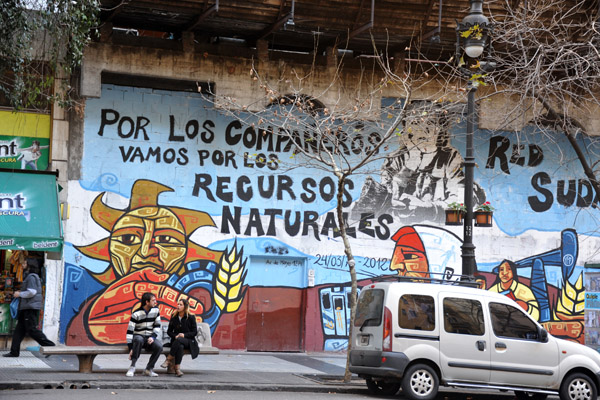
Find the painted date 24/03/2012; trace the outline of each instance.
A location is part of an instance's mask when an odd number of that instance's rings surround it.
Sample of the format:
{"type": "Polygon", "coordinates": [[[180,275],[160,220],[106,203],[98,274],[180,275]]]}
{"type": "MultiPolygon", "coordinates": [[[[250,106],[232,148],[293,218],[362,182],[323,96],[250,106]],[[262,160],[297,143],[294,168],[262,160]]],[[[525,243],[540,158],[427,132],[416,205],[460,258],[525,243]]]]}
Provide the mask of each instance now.
{"type": "MultiPolygon", "coordinates": [[[[327,255],[317,254],[315,264],[329,268],[348,268],[347,257],[340,255],[327,255]]],[[[389,259],[384,257],[377,258],[369,257],[356,257],[357,263],[360,267],[371,269],[377,269],[385,272],[389,267],[389,259]]]]}

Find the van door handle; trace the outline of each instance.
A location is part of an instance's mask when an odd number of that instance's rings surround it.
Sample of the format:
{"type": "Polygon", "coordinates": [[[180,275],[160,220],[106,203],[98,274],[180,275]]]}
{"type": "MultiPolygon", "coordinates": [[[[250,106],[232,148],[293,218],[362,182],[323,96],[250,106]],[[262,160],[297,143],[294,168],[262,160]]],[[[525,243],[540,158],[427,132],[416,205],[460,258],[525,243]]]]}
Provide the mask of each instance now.
{"type": "Polygon", "coordinates": [[[506,349],[507,347],[505,343],[500,342],[496,342],[495,344],[495,348],[498,349],[506,349]]]}
{"type": "Polygon", "coordinates": [[[477,349],[480,351],[484,351],[486,346],[486,342],[482,340],[480,340],[476,342],[477,349]]]}

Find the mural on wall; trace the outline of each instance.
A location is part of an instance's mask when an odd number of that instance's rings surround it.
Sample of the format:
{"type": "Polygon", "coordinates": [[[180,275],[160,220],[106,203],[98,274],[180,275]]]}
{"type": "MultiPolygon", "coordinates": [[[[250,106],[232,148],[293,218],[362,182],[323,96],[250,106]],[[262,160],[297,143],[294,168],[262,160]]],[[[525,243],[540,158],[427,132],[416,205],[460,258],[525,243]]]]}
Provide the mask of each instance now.
{"type": "MultiPolygon", "coordinates": [[[[561,247],[517,261],[503,260],[490,271],[478,269],[476,276],[481,288],[503,294],[514,300],[535,319],[544,325],[553,335],[578,341],[583,343],[584,295],[583,278],[583,270],[575,267],[578,254],[577,233],[573,230],[568,228],[561,233],[561,247]],[[561,279],[549,284],[547,273],[551,269],[558,269],[561,279]]],[[[452,279],[452,275],[461,272],[461,240],[453,234],[438,227],[415,225],[402,227],[393,237],[397,242],[390,269],[398,272],[399,276],[446,279],[452,279]],[[451,260],[452,262],[441,265],[439,260],[451,260]],[[435,252],[430,252],[430,243],[434,245],[435,252]]]]}
{"type": "Polygon", "coordinates": [[[398,276],[418,278],[419,277],[440,280],[459,280],[462,273],[462,261],[460,254],[461,239],[453,233],[438,227],[423,225],[415,225],[401,227],[392,237],[396,244],[391,259],[390,270],[397,272],[398,276]]]}
{"type": "Polygon", "coordinates": [[[104,287],[98,295],[88,300],[81,313],[88,336],[98,343],[112,344],[123,343],[125,330],[132,310],[138,306],[143,293],[150,292],[156,294],[161,315],[167,320],[181,298],[189,299],[190,311],[201,321],[207,322],[214,329],[222,313],[234,312],[239,309],[245,293],[243,289],[246,261],[243,257],[243,251],[234,245],[230,251],[216,251],[193,242],[189,238],[198,228],[215,225],[212,218],[204,212],[181,208],[158,205],[158,197],[162,192],[173,191],[170,187],[148,180],[139,180],[134,183],[128,208],[124,210],[114,209],[102,202],[103,193],[97,196],[91,207],[91,215],[95,222],[109,232],[109,237],[88,245],[76,247],[79,251],[90,258],[109,262],[107,270],[92,275],[104,287]],[[196,293],[207,291],[211,300],[210,306],[202,302],[196,293]]]}
{"type": "MultiPolygon", "coordinates": [[[[584,303],[583,270],[575,268],[578,252],[577,234],[574,230],[568,229],[561,232],[561,247],[517,261],[503,260],[489,272],[478,270],[475,275],[482,289],[500,293],[512,299],[555,336],[584,344],[584,303]],[[561,275],[561,280],[549,284],[546,271],[553,268],[558,269],[561,275]]],[[[396,244],[391,259],[390,270],[396,272],[398,276],[417,279],[422,278],[437,280],[458,280],[462,271],[461,250],[462,240],[453,233],[439,227],[423,225],[413,225],[400,228],[392,237],[396,244]]],[[[350,327],[345,325],[349,304],[347,296],[350,290],[349,284],[344,286],[326,287],[320,289],[322,322],[325,340],[324,349],[334,351],[347,348],[347,338],[350,327]],[[332,304],[332,298],[336,299],[336,303],[332,304]]],[[[362,282],[361,287],[367,283],[362,282]]]]}
{"type": "Polygon", "coordinates": [[[576,230],[566,229],[561,234],[561,247],[517,261],[504,260],[491,271],[496,277],[490,286],[486,278],[485,289],[501,293],[514,300],[534,318],[544,325],[549,332],[556,336],[584,343],[584,319],[585,297],[584,276],[582,268],[576,268],[576,263],[578,256],[578,240],[576,230]],[[550,284],[547,280],[547,271],[553,268],[561,274],[557,284],[550,284]],[[528,271],[531,276],[527,280],[518,270],[528,271]]]}
{"type": "MultiPolygon", "coordinates": [[[[464,161],[459,151],[451,143],[451,129],[460,119],[460,115],[430,101],[413,101],[407,108],[407,114],[414,114],[403,127],[406,135],[400,138],[400,146],[387,156],[382,166],[380,179],[369,178],[365,181],[360,198],[353,207],[353,210],[376,211],[377,215],[387,213],[408,222],[426,221],[444,223],[444,211],[449,203],[462,201],[462,194],[464,190],[464,174],[462,167],[464,161]],[[427,118],[419,118],[423,114],[427,118]]],[[[483,204],[486,200],[485,193],[478,184],[474,182],[474,204],[483,204]]]]}
{"type": "MultiPolygon", "coordinates": [[[[334,286],[330,287],[324,287],[319,290],[319,294],[324,335],[324,341],[323,350],[328,351],[339,351],[347,348],[348,337],[350,330],[350,313],[349,296],[352,289],[348,286],[334,286]]],[[[359,288],[358,293],[361,293],[359,288]]]]}
{"type": "MultiPolygon", "coordinates": [[[[59,340],[68,344],[123,343],[129,314],[145,290],[156,292],[164,319],[182,295],[188,297],[196,315],[211,325],[213,343],[221,348],[264,350],[341,350],[346,349],[350,315],[348,267],[334,213],[336,179],[324,171],[307,167],[296,160],[293,143],[273,135],[273,128],[248,125],[220,114],[199,94],[103,85],[101,99],[89,99],[86,105],[80,180],[69,183],[70,202],[82,205],[68,222],[59,340]],[[268,335],[275,330],[280,333],[278,337],[268,335]]],[[[464,189],[456,131],[464,128],[459,117],[440,116],[439,124],[409,126],[410,133],[365,172],[350,176],[344,188],[344,203],[360,287],[383,275],[457,280],[462,272],[460,228],[440,228],[442,212],[448,202],[459,201],[464,189]]],[[[526,147],[512,133],[476,132],[476,203],[491,201],[496,208],[493,243],[517,243],[528,228],[562,237],[559,249],[544,249],[545,242],[528,244],[515,255],[500,244],[495,248],[478,247],[486,255],[484,263],[478,257],[478,278],[483,288],[497,291],[514,298],[555,335],[582,342],[582,312],[578,238],[574,230],[576,210],[562,194],[554,196],[546,175],[555,170],[556,160],[549,147],[538,144],[526,147]]],[[[569,177],[583,175],[571,164],[552,173],[552,179],[562,181],[559,192],[574,187],[569,177]]],[[[379,134],[364,127],[354,133],[366,144],[379,134]]],[[[575,221],[586,232],[592,231],[593,221],[575,221]]],[[[580,194],[583,200],[590,198],[582,182],[580,194]]]]}

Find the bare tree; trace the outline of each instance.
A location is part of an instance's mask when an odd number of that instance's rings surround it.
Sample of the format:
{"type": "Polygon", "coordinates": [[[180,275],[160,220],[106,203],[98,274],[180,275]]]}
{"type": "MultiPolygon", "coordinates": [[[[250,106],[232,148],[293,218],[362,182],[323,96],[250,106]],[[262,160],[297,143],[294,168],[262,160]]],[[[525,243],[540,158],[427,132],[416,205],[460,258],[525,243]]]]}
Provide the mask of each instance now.
{"type": "Polygon", "coordinates": [[[504,96],[511,106],[500,126],[507,128],[517,128],[524,122],[535,124],[541,132],[546,132],[549,140],[554,140],[557,132],[565,135],[574,150],[586,176],[596,192],[596,196],[600,196],[599,163],[600,155],[591,153],[591,148],[583,149],[576,139],[582,135],[592,142],[600,139],[597,132],[599,121],[594,117],[600,110],[600,58],[599,5],[598,1],[578,0],[563,1],[541,0],[526,0],[522,1],[496,0],[504,5],[505,15],[491,15],[494,31],[492,36],[493,48],[493,59],[498,67],[487,78],[493,84],[487,95],[479,98],[504,96]]]}
{"type": "MultiPolygon", "coordinates": [[[[360,222],[351,219],[347,211],[351,199],[345,198],[347,180],[352,175],[374,173],[381,174],[381,170],[370,168],[371,163],[396,157],[398,147],[419,146],[418,140],[404,142],[412,126],[411,121],[424,122],[433,115],[447,112],[445,107],[454,105],[441,101],[446,98],[445,91],[451,86],[444,82],[433,82],[428,76],[436,75],[441,78],[434,65],[427,65],[430,73],[415,74],[410,64],[404,65],[400,73],[387,57],[377,54],[373,57],[356,60],[345,60],[342,55],[334,65],[320,67],[315,57],[309,65],[280,68],[277,79],[260,70],[260,63],[254,63],[249,75],[259,88],[260,95],[251,103],[243,104],[236,98],[212,94],[209,99],[220,111],[255,129],[264,140],[281,143],[293,150],[290,160],[269,160],[259,154],[244,154],[254,162],[276,163],[278,169],[313,168],[333,175],[337,181],[336,206],[337,229],[342,240],[351,282],[350,306],[351,310],[351,331],[356,310],[357,278],[353,253],[348,231],[351,225],[360,222]],[[416,93],[422,99],[428,99],[417,107],[409,107],[416,93]],[[323,75],[327,76],[326,84],[319,84],[319,79],[323,80],[323,75]]],[[[352,344],[349,340],[345,380],[350,381],[349,357],[352,344]]]]}

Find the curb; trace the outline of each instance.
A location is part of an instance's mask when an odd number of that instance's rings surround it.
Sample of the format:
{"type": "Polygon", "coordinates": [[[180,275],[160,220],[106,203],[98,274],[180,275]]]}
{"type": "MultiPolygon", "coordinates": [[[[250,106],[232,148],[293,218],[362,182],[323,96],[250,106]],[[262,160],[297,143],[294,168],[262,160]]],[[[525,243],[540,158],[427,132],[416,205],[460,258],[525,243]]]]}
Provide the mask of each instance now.
{"type": "Polygon", "coordinates": [[[347,385],[333,384],[298,385],[272,384],[224,383],[192,382],[188,381],[176,382],[161,380],[128,380],[110,381],[104,380],[100,381],[72,379],[68,381],[61,381],[51,380],[43,382],[28,381],[12,382],[0,382],[0,390],[26,390],[49,389],[156,389],[183,390],[219,390],[240,391],[299,392],[356,394],[365,392],[367,389],[365,385],[358,385],[351,383],[347,385]]]}

